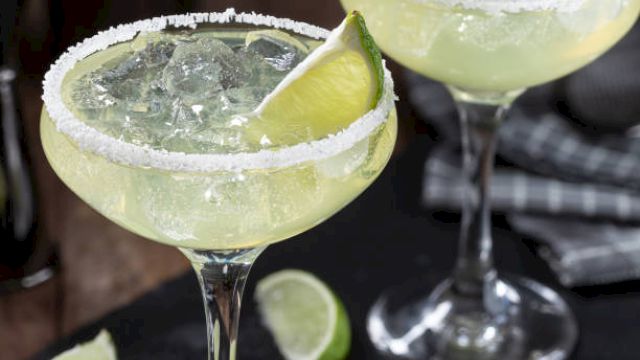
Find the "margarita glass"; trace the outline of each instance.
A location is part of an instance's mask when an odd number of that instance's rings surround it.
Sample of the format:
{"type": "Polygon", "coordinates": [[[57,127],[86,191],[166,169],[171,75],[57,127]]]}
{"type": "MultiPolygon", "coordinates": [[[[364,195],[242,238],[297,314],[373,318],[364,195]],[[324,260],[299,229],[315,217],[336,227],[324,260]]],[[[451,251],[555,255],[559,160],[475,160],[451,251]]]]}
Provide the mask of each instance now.
{"type": "Polygon", "coordinates": [[[638,17],[640,0],[340,0],[346,10],[357,9],[362,12],[376,41],[388,55],[409,68],[446,84],[456,103],[461,120],[463,153],[463,173],[467,184],[464,196],[458,258],[452,276],[427,294],[424,288],[395,290],[381,297],[369,313],[368,330],[374,344],[384,353],[411,358],[466,359],[559,359],[568,356],[577,339],[577,326],[568,306],[553,290],[528,279],[498,275],[493,265],[489,194],[497,129],[504,118],[511,103],[528,87],[548,82],[578,69],[601,55],[627,32],[638,17]]]}
{"type": "MultiPolygon", "coordinates": [[[[287,64],[294,56],[305,56],[329,35],[328,31],[308,24],[263,15],[239,13],[230,8],[222,13],[191,14],[154,18],[112,28],[82,42],[60,57],[45,76],[41,133],[45,153],[55,172],[85,202],[114,222],[141,236],[179,248],[191,262],[201,285],[207,321],[209,359],[234,359],[241,297],[250,266],[268,244],[292,237],[322,222],[351,201],[375,179],[388,161],[395,142],[396,122],[392,79],[386,69],[379,99],[373,109],[350,121],[338,131],[325,133],[306,127],[305,119],[299,119],[298,127],[304,134],[316,131],[303,141],[272,124],[267,135],[257,132],[248,118],[234,116],[204,130],[173,132],[157,141],[156,136],[167,125],[169,130],[186,129],[191,118],[198,127],[213,106],[257,106],[253,103],[243,104],[251,96],[263,98],[265,76],[245,51],[239,58],[232,54],[260,45],[257,51],[270,52],[274,43],[284,43],[292,53],[282,57],[269,55],[264,58],[277,71],[288,73],[287,64]],[[117,105],[117,96],[137,98],[146,78],[160,75],[168,92],[175,95],[167,106],[144,100],[117,105]],[[119,78],[109,85],[99,81],[84,89],[79,84],[103,67],[102,80],[126,74],[139,74],[134,78],[119,78]],[[246,148],[236,140],[257,135],[260,139],[258,148],[246,148]],[[196,45],[213,60],[192,64],[202,53],[192,51],[196,45]],[[228,68],[226,72],[207,67],[214,63],[228,68]],[[152,53],[131,53],[136,49],[159,49],[152,53]],[[99,96],[84,98],[91,91],[99,91],[99,96]],[[143,61],[149,68],[137,69],[143,61]],[[245,80],[235,81],[239,73],[245,80]],[[116,90],[105,91],[107,85],[116,90]]],[[[207,115],[214,123],[224,116],[207,115]]]]}

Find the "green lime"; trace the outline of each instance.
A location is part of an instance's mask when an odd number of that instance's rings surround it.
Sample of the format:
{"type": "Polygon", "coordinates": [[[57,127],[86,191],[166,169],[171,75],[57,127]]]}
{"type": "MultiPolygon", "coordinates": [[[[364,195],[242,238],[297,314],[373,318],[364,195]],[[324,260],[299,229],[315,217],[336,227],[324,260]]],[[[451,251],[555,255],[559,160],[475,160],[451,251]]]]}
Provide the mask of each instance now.
{"type": "Polygon", "coordinates": [[[93,340],[76,346],[56,356],[53,360],[116,360],[117,358],[116,351],[111,337],[108,331],[103,329],[93,340]]]}
{"type": "Polygon", "coordinates": [[[349,321],[342,303],[326,284],[311,274],[298,270],[282,270],[266,277],[258,282],[255,295],[263,321],[273,335],[280,351],[287,360],[338,360],[345,359],[349,351],[351,338],[349,321]]]}
{"type": "MultiPolygon", "coordinates": [[[[379,50],[367,30],[362,16],[354,11],[346,17],[339,27],[333,30],[325,42],[317,48],[289,73],[249,116],[255,119],[249,127],[248,131],[259,139],[265,134],[271,142],[283,145],[318,139],[337,133],[368,112],[376,106],[382,95],[384,78],[382,60],[379,50]]],[[[293,42],[281,37],[278,41],[287,41],[294,46],[300,46],[293,42]]]]}

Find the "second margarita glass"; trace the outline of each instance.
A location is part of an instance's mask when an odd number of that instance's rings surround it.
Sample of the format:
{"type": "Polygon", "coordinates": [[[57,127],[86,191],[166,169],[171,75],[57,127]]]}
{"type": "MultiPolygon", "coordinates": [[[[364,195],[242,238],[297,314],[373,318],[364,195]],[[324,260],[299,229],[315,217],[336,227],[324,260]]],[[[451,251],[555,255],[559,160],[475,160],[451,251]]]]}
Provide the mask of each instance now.
{"type": "Polygon", "coordinates": [[[574,71],[595,59],[624,36],[638,17],[640,0],[572,0],[558,1],[536,0],[341,0],[345,10],[361,10],[367,20],[372,34],[379,45],[389,56],[413,70],[446,84],[457,105],[462,130],[464,190],[459,253],[453,274],[428,294],[424,288],[394,290],[381,297],[371,310],[368,322],[368,331],[375,346],[384,353],[414,359],[562,359],[569,355],[577,339],[577,324],[567,304],[551,289],[529,279],[498,274],[493,265],[489,192],[496,141],[496,131],[512,103],[526,88],[553,80],[574,71]]]}

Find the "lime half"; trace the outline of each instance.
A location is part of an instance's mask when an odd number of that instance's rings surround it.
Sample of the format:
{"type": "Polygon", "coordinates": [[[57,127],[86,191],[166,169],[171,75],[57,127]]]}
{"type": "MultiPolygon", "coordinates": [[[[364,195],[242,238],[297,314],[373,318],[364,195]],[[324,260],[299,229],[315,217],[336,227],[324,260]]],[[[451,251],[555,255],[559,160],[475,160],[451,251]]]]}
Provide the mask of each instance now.
{"type": "Polygon", "coordinates": [[[271,332],[280,351],[287,360],[336,360],[345,359],[349,351],[351,338],[349,321],[343,305],[329,287],[316,277],[306,272],[298,270],[282,270],[263,278],[257,285],[255,296],[264,323],[271,332]]]}
{"type": "MultiPolygon", "coordinates": [[[[325,42],[317,48],[289,73],[249,116],[253,118],[248,130],[251,135],[259,138],[264,135],[272,144],[287,145],[319,139],[336,133],[344,129],[376,106],[382,95],[384,79],[382,59],[380,52],[366,28],[364,20],[358,12],[353,12],[346,17],[339,27],[333,30],[325,42]]],[[[288,41],[284,37],[279,41],[288,41]]],[[[297,45],[290,41],[293,47],[297,45]]]]}
{"type": "Polygon", "coordinates": [[[93,340],[76,346],[56,356],[53,360],[113,360],[117,359],[115,348],[109,332],[103,329],[93,340]]]}

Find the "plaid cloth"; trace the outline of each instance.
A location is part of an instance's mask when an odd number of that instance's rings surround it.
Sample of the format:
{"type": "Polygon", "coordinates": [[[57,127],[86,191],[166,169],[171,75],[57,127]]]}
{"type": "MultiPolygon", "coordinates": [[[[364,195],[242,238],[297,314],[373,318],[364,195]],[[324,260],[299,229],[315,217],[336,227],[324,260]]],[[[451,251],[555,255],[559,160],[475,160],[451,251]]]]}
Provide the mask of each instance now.
{"type": "MultiPolygon", "coordinates": [[[[492,210],[506,214],[512,212],[536,214],[549,214],[611,220],[640,222],[640,193],[629,189],[590,182],[576,183],[530,173],[521,169],[508,167],[497,167],[491,185],[492,210]]],[[[424,205],[431,208],[455,210],[459,208],[462,200],[463,186],[459,152],[456,147],[444,145],[433,150],[425,164],[422,200],[424,205]]]]}
{"type": "Polygon", "coordinates": [[[539,253],[548,263],[563,285],[569,286],[601,284],[613,282],[640,278],[640,228],[638,227],[607,223],[589,222],[573,219],[565,219],[561,221],[548,217],[513,214],[508,217],[511,224],[520,231],[540,239],[545,239],[547,243],[540,248],[539,253]]]}
{"type": "Polygon", "coordinates": [[[572,128],[566,120],[553,113],[549,113],[538,118],[529,118],[523,114],[516,112],[515,116],[500,129],[500,156],[514,163],[535,172],[572,181],[602,183],[627,188],[640,189],[640,139],[621,136],[613,138],[611,136],[598,140],[591,141],[572,128]]]}
{"type": "MultiPolygon", "coordinates": [[[[593,64],[562,81],[531,89],[518,100],[499,132],[498,156],[511,166],[497,166],[492,184],[492,209],[509,214],[508,218],[515,229],[541,241],[541,255],[550,265],[562,283],[568,286],[586,285],[640,278],[640,228],[621,223],[640,223],[640,128],[640,100],[640,26],[636,26],[635,31],[612,51],[593,64]],[[575,121],[570,121],[554,111],[559,100],[566,104],[575,121]]],[[[458,121],[453,102],[443,86],[413,73],[408,73],[409,99],[420,116],[435,127],[441,139],[426,161],[422,201],[425,206],[436,209],[458,209],[461,203],[462,185],[458,121]]]]}

